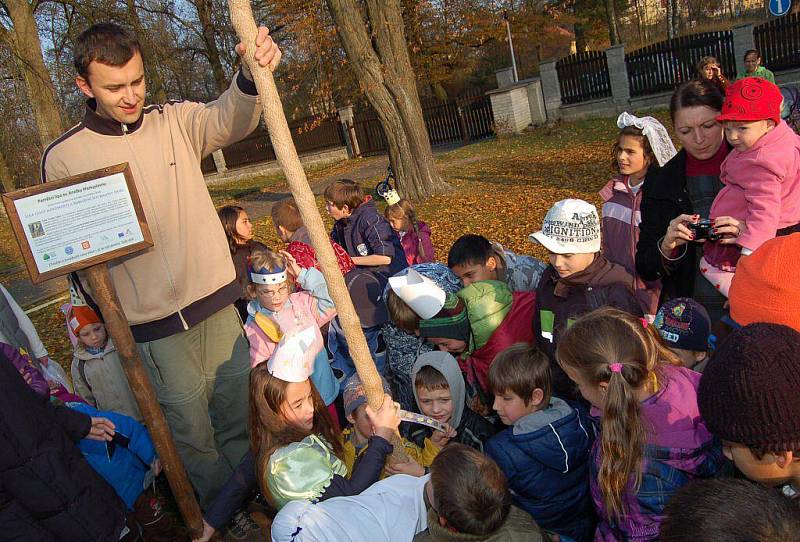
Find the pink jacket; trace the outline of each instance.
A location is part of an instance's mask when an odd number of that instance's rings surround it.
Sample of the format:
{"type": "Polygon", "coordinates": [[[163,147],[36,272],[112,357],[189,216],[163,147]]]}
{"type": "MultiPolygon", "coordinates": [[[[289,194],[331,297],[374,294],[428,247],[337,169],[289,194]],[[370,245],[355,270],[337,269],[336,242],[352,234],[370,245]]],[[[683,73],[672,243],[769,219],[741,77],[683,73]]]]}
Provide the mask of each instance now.
{"type": "Polygon", "coordinates": [[[408,265],[411,265],[435,261],[435,254],[433,245],[431,239],[431,231],[429,226],[425,223],[421,221],[417,221],[419,233],[418,237],[413,228],[408,228],[410,229],[401,236],[401,244],[406,256],[408,265]],[[424,258],[419,250],[421,244],[425,254],[424,258]]]}
{"type": "Polygon", "coordinates": [[[661,281],[643,281],[636,272],[635,260],[636,248],[639,237],[639,225],[641,221],[640,209],[643,193],[641,189],[635,194],[628,187],[627,176],[617,176],[610,180],[599,193],[604,202],[602,208],[602,222],[601,220],[603,253],[609,261],[623,266],[633,278],[632,288],[644,314],[654,316],[657,312],[661,290],[661,281]]]}
{"type": "Polygon", "coordinates": [[[764,242],[776,236],[777,230],[800,223],[800,137],[782,120],[773,130],[762,137],[750,148],[742,152],[733,149],[722,164],[720,178],[725,187],[717,194],[710,211],[710,219],[722,216],[730,216],[746,222],[746,228],[737,241],[741,247],[754,251],[764,242]]]}
{"type": "Polygon", "coordinates": [[[324,347],[319,327],[330,321],[336,314],[328,293],[326,284],[320,272],[313,268],[303,269],[297,280],[305,290],[292,293],[279,311],[273,312],[261,306],[257,299],[252,300],[247,308],[250,313],[244,326],[245,331],[250,344],[250,354],[251,368],[270,358],[277,346],[256,323],[252,314],[260,311],[276,322],[284,335],[312,326],[316,327],[315,341],[308,353],[312,360],[324,347]]]}

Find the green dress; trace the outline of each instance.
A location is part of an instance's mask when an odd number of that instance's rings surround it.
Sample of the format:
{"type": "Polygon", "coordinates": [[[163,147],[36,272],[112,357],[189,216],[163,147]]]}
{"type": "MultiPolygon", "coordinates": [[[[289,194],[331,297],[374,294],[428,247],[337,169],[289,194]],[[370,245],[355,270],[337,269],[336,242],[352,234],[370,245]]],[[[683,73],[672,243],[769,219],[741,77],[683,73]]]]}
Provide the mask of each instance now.
{"type": "Polygon", "coordinates": [[[317,435],[310,435],[299,442],[295,442],[277,450],[270,457],[266,474],[266,484],[273,498],[274,504],[279,510],[287,503],[294,500],[307,500],[315,503],[324,494],[334,475],[347,476],[347,467],[333,452],[332,448],[325,439],[317,435]]]}
{"type": "Polygon", "coordinates": [[[774,73],[762,66],[759,66],[753,73],[749,73],[745,71],[742,72],[738,75],[737,80],[742,79],[748,77],[760,77],[774,84],[775,84],[774,73]]]}

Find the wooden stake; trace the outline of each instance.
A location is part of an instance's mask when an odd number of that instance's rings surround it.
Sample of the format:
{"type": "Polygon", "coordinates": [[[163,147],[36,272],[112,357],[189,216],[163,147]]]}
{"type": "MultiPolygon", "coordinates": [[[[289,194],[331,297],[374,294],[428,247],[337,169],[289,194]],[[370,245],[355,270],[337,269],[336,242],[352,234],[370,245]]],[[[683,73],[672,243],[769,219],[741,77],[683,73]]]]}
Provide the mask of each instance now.
{"type": "MultiPolygon", "coordinates": [[[[243,58],[251,72],[262,103],[264,118],[277,160],[283,170],[314,249],[333,301],[356,369],[363,383],[368,404],[375,410],[380,409],[384,395],[382,381],[371,355],[359,319],[352,302],[310,187],[295,148],[271,70],[260,66],[254,59],[256,37],[258,32],[248,0],[228,0],[232,23],[242,43],[246,44],[247,51],[243,58]]],[[[401,462],[407,459],[397,437],[393,440],[395,451],[392,457],[401,462]]]]}
{"type": "Polygon", "coordinates": [[[112,283],[106,262],[86,268],[87,276],[93,296],[101,311],[107,330],[119,354],[121,364],[162,463],[173,494],[185,522],[193,537],[199,537],[202,532],[202,515],[192,487],[181,459],[178,453],[165,417],[158,403],[148,375],[141,361],[136,344],[112,283]]]}

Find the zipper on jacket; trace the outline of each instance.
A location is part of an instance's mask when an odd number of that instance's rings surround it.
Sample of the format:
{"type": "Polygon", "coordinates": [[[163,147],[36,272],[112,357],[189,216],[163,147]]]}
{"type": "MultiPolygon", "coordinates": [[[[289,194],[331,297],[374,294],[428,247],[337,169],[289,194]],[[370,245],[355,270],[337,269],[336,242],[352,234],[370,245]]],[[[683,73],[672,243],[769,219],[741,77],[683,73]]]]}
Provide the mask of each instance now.
{"type": "MultiPolygon", "coordinates": [[[[184,328],[187,331],[189,327],[181,313],[181,308],[179,305],[173,277],[169,264],[163,251],[160,250],[164,268],[166,272],[169,284],[173,294],[173,298],[174,306],[184,328]]],[[[131,152],[131,156],[140,172],[144,170],[139,166],[135,150],[128,138],[128,129],[126,123],[120,123],[124,139],[131,152]]],[[[146,193],[152,208],[153,204],[153,199],[144,180],[141,185],[146,193]]],[[[162,231],[159,223],[158,230],[162,231]]],[[[163,237],[163,232],[159,235],[163,237]]]]}

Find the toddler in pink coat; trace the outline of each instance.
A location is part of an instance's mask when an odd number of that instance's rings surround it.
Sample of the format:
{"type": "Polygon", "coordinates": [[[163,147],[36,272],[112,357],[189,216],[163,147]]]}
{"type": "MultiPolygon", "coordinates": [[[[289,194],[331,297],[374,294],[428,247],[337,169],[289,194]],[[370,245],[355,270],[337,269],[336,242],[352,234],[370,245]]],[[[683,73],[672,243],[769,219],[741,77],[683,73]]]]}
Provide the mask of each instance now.
{"type": "Polygon", "coordinates": [[[726,136],[733,149],[722,164],[720,178],[724,186],[717,195],[711,207],[709,218],[714,222],[718,217],[729,216],[745,223],[733,244],[706,241],[700,265],[700,272],[727,297],[731,282],[739,257],[749,255],[769,239],[796,231],[800,228],[800,138],[780,117],[782,95],[777,86],[761,78],[745,78],[728,87],[725,104],[717,120],[723,123],[726,136]]]}

